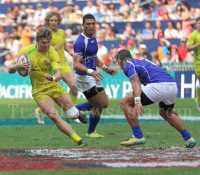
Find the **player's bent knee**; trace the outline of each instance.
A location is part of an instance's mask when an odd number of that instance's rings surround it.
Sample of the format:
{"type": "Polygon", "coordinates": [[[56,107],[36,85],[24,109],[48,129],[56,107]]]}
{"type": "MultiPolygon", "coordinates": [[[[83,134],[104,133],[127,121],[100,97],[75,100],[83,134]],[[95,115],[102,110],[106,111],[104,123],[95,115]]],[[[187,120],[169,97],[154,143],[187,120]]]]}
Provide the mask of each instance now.
{"type": "Polygon", "coordinates": [[[69,85],[70,89],[73,90],[77,90],[76,84],[72,83],[74,84],[69,85]]]}
{"type": "Polygon", "coordinates": [[[78,116],[79,111],[78,110],[74,105],[73,107],[69,109],[66,111],[65,111],[67,119],[68,118],[77,118],[78,116]]]}

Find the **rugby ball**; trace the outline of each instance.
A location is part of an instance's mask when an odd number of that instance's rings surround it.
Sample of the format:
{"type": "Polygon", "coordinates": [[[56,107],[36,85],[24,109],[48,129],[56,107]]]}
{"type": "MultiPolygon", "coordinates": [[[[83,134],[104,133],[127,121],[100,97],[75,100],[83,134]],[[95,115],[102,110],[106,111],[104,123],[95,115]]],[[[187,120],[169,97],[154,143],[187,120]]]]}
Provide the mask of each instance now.
{"type": "MultiPolygon", "coordinates": [[[[18,58],[17,62],[25,62],[30,61],[30,57],[26,54],[21,54],[18,58]]],[[[19,69],[18,72],[21,76],[25,77],[26,76],[30,73],[32,66],[30,63],[30,68],[28,70],[24,69],[19,69]]]]}

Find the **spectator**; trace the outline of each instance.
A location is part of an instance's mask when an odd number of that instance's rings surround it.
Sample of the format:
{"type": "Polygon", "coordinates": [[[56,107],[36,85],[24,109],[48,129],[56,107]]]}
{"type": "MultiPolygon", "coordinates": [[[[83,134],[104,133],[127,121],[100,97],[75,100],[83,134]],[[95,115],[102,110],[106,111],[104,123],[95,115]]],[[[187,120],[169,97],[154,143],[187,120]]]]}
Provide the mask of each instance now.
{"type": "Polygon", "coordinates": [[[190,18],[193,20],[197,20],[195,19],[199,16],[196,12],[196,9],[193,7],[191,7],[190,10],[190,18]]]}
{"type": "Polygon", "coordinates": [[[104,4],[103,8],[104,6],[104,10],[103,14],[104,16],[106,21],[112,21],[113,19],[113,14],[109,9],[108,5],[104,4]]]}
{"type": "Polygon", "coordinates": [[[196,12],[200,17],[200,2],[198,5],[198,9],[197,7],[196,12]]]}
{"type": "MultiPolygon", "coordinates": [[[[68,0],[66,3],[66,6],[60,9],[59,12],[61,14],[63,14],[63,17],[66,18],[70,19],[70,16],[73,10],[74,4],[72,0],[68,0]]],[[[80,8],[79,9],[80,11],[80,8]]]]}
{"type": "Polygon", "coordinates": [[[54,11],[54,3],[53,2],[49,2],[48,4],[48,8],[46,9],[46,13],[49,13],[50,11],[54,11]]]}
{"type": "Polygon", "coordinates": [[[37,20],[36,22],[34,17],[35,11],[31,9],[29,10],[28,11],[27,16],[28,14],[27,23],[29,25],[33,25],[37,23],[37,20]]]}
{"type": "Polygon", "coordinates": [[[112,28],[111,23],[106,23],[105,26],[106,35],[105,38],[106,40],[110,39],[110,34],[112,30],[112,28]]]}
{"type": "Polygon", "coordinates": [[[158,65],[161,66],[161,63],[159,59],[158,58],[158,52],[154,51],[155,52],[152,52],[151,56],[152,54],[152,61],[158,65]]]}
{"type": "Polygon", "coordinates": [[[5,26],[0,25],[0,39],[7,39],[8,37],[9,36],[5,26]]]}
{"type": "Polygon", "coordinates": [[[35,18],[34,16],[36,22],[37,21],[39,23],[40,23],[44,24],[44,20],[46,16],[46,10],[43,8],[41,3],[37,3],[37,9],[35,13],[35,18]]]}
{"type": "Polygon", "coordinates": [[[196,21],[194,20],[190,20],[190,15],[188,13],[184,13],[182,24],[183,38],[188,38],[189,34],[193,31],[192,25],[196,23],[196,21]]]}
{"type": "Polygon", "coordinates": [[[125,42],[123,41],[121,41],[119,45],[119,49],[121,50],[122,49],[127,49],[126,46],[125,42]]]}
{"type": "Polygon", "coordinates": [[[95,26],[96,30],[96,35],[94,35],[98,38],[96,39],[99,39],[101,31],[101,25],[98,23],[96,23],[96,28],[95,26]]]}
{"type": "Polygon", "coordinates": [[[16,39],[19,38],[20,41],[22,37],[23,27],[22,25],[18,25],[17,27],[17,31],[18,33],[16,39]]]}
{"type": "Polygon", "coordinates": [[[139,6],[138,14],[138,18],[142,20],[140,21],[144,20],[145,16],[144,10],[143,6],[139,6]]]}
{"type": "Polygon", "coordinates": [[[142,32],[141,28],[140,30],[139,28],[136,35],[136,39],[139,39],[137,40],[144,38],[142,32]]]}
{"type": "Polygon", "coordinates": [[[0,14],[0,25],[5,26],[9,24],[6,19],[6,15],[4,14],[0,14]]]}
{"type": "Polygon", "coordinates": [[[157,50],[158,50],[158,59],[161,60],[165,57],[166,57],[167,53],[170,49],[171,45],[169,41],[162,37],[160,39],[160,45],[157,50]]]}
{"type": "Polygon", "coordinates": [[[105,29],[101,29],[100,34],[99,40],[101,41],[105,40],[106,34],[106,30],[105,29]]]}
{"type": "Polygon", "coordinates": [[[187,53],[186,49],[186,45],[187,39],[185,38],[181,38],[180,41],[181,41],[181,45],[179,46],[178,47],[178,54],[179,60],[181,63],[184,59],[185,60],[187,53]]]}
{"type": "Polygon", "coordinates": [[[133,33],[132,27],[128,26],[126,26],[126,32],[124,34],[124,39],[134,39],[135,37],[135,35],[133,33]]]}
{"type": "Polygon", "coordinates": [[[164,34],[165,38],[177,38],[178,34],[177,29],[176,31],[175,26],[173,22],[169,21],[168,23],[168,27],[169,28],[165,29],[164,34]]]}
{"type": "Polygon", "coordinates": [[[8,40],[6,48],[9,49],[11,54],[13,58],[16,58],[20,49],[19,46],[19,41],[16,39],[14,34],[10,34],[9,36],[9,40],[8,40]]]}
{"type": "Polygon", "coordinates": [[[163,32],[162,23],[160,20],[156,20],[155,25],[156,23],[156,28],[154,32],[154,38],[157,39],[158,39],[158,33],[163,32]]]}
{"type": "Polygon", "coordinates": [[[31,38],[33,37],[31,26],[27,25],[26,25],[23,30],[22,33],[22,38],[21,36],[22,40],[22,47],[25,47],[31,44],[32,42],[31,38]]]}
{"type": "Polygon", "coordinates": [[[97,56],[101,61],[103,63],[108,63],[109,65],[110,61],[108,58],[108,49],[104,46],[100,40],[97,41],[98,45],[98,49],[97,56]]]}
{"type": "Polygon", "coordinates": [[[134,42],[134,40],[133,39],[129,39],[128,42],[128,46],[127,47],[130,52],[132,56],[133,57],[134,57],[136,49],[134,42]]]}
{"type": "Polygon", "coordinates": [[[180,62],[179,61],[178,56],[178,48],[176,44],[172,44],[171,47],[172,60],[176,63],[180,62]]]}
{"type": "Polygon", "coordinates": [[[171,64],[169,65],[174,64],[174,59],[173,61],[171,51],[168,51],[167,54],[167,56],[163,59],[161,61],[162,64],[171,64]]]}
{"type": "Polygon", "coordinates": [[[113,13],[111,14],[116,15],[117,11],[115,7],[114,3],[110,3],[109,6],[109,10],[113,13]]]}
{"type": "Polygon", "coordinates": [[[96,12],[96,8],[93,4],[92,0],[88,0],[90,1],[87,1],[87,6],[84,7],[82,11],[83,15],[90,14],[95,14],[96,12]]]}
{"type": "Polygon", "coordinates": [[[142,34],[147,36],[144,36],[148,38],[153,38],[153,34],[154,30],[151,26],[151,24],[148,20],[145,24],[145,29],[142,30],[142,34]]]}
{"type": "Polygon", "coordinates": [[[13,61],[14,60],[11,54],[12,53],[7,53],[5,56],[6,62],[5,60],[4,64],[7,68],[13,61]]]}
{"type": "Polygon", "coordinates": [[[132,38],[132,40],[135,35],[135,32],[133,28],[132,23],[128,22],[129,23],[126,23],[125,29],[123,33],[124,39],[128,39],[132,38]]]}
{"type": "Polygon", "coordinates": [[[110,53],[108,53],[108,57],[112,64],[116,64],[117,60],[116,55],[117,57],[118,49],[113,45],[115,44],[111,44],[110,51],[110,53]]]}
{"type": "Polygon", "coordinates": [[[155,10],[154,3],[150,3],[149,8],[149,9],[151,12],[151,16],[152,20],[156,20],[157,16],[157,13],[159,13],[155,10]]]}
{"type": "Polygon", "coordinates": [[[128,11],[125,11],[123,14],[123,20],[124,22],[129,21],[130,21],[130,17],[131,17],[128,11]]]}
{"type": "Polygon", "coordinates": [[[100,12],[103,13],[104,11],[103,4],[104,6],[103,0],[96,0],[97,7],[98,5],[100,8],[100,12]]]}
{"type": "Polygon", "coordinates": [[[177,22],[176,25],[177,31],[178,33],[177,38],[179,38],[179,39],[183,37],[182,24],[181,22],[177,22]]]}
{"type": "Polygon", "coordinates": [[[21,4],[20,7],[20,11],[19,16],[21,21],[25,20],[26,23],[27,16],[27,12],[26,5],[25,4],[21,4]]]}
{"type": "Polygon", "coordinates": [[[137,59],[141,59],[141,55],[139,50],[136,50],[135,53],[134,58],[137,59]]]}
{"type": "Polygon", "coordinates": [[[147,48],[145,44],[144,44],[140,45],[141,58],[142,56],[144,59],[148,59],[146,60],[152,61],[152,57],[150,53],[148,51],[147,53],[147,48]]]}
{"type": "MultiPolygon", "coordinates": [[[[171,17],[173,20],[182,20],[183,17],[182,16],[181,6],[179,6],[180,8],[181,9],[177,8],[176,7],[176,11],[175,14],[172,14],[171,17]]],[[[178,7],[178,6],[177,5],[177,7],[178,7]]]]}
{"type": "Polygon", "coordinates": [[[100,18],[103,17],[102,13],[100,11],[100,6],[96,6],[96,13],[93,14],[93,15],[96,19],[97,21],[99,17],[100,18]]]}
{"type": "Polygon", "coordinates": [[[132,22],[141,21],[144,19],[140,18],[139,17],[135,11],[133,11],[132,15],[129,20],[132,22]]]}
{"type": "Polygon", "coordinates": [[[126,5],[126,0],[120,0],[120,4],[119,13],[123,14],[125,11],[129,11],[129,7],[127,3],[126,5]]]}
{"type": "Polygon", "coordinates": [[[121,39],[117,37],[118,30],[116,29],[112,29],[112,31],[111,31],[109,40],[114,40],[121,39]]]}
{"type": "Polygon", "coordinates": [[[139,40],[138,38],[138,49],[140,49],[140,45],[144,44],[144,40],[140,38],[139,40]]]}
{"type": "Polygon", "coordinates": [[[66,29],[66,42],[68,43],[72,42],[72,29],[66,29]]]}
{"type": "Polygon", "coordinates": [[[148,9],[146,9],[145,12],[146,12],[145,19],[147,21],[151,21],[152,19],[152,15],[150,10],[148,9]]]}
{"type": "Polygon", "coordinates": [[[82,11],[81,10],[77,10],[76,13],[76,18],[74,22],[75,23],[82,24],[82,17],[83,19],[82,11]]]}

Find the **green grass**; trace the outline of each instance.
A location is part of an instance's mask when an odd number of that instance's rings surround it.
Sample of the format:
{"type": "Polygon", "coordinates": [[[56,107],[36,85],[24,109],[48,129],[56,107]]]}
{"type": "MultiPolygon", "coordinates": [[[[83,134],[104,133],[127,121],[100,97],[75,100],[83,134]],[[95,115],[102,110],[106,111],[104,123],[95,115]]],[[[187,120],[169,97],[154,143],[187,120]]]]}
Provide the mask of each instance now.
{"type": "MultiPolygon", "coordinates": [[[[34,100],[32,99],[2,99],[0,102],[0,109],[1,113],[0,114],[0,118],[19,117],[34,117],[35,115],[34,111],[37,106],[34,100]]],[[[176,103],[175,108],[177,111],[181,116],[199,116],[199,112],[196,108],[196,104],[194,100],[195,99],[186,98],[188,99],[177,99],[176,103]]],[[[120,101],[120,99],[109,99],[109,104],[108,108],[103,110],[103,115],[117,115],[117,114],[121,115],[123,114],[121,110],[119,105],[120,101]]],[[[148,114],[158,114],[158,104],[154,104],[149,106],[144,107],[145,113],[148,114]]],[[[57,106],[58,111],[61,116],[64,116],[64,113],[61,108],[57,106]]],[[[79,98],[78,103],[82,103],[86,101],[85,99],[80,99],[79,98]]],[[[89,114],[88,112],[85,114],[89,114]]]]}
{"type": "MultiPolygon", "coordinates": [[[[56,149],[79,148],[75,142],[74,142],[68,137],[59,131],[55,125],[45,125],[41,126],[29,126],[7,127],[0,127],[0,149],[36,149],[49,148],[56,149]]],[[[111,168],[113,169],[92,169],[76,170],[72,169],[66,170],[47,170],[25,171],[18,171],[0,172],[0,175],[33,175],[37,174],[48,175],[59,175],[68,174],[73,175],[77,174],[90,175],[103,175],[107,174],[111,175],[126,174],[133,174],[152,175],[157,174],[180,175],[200,174],[200,168],[164,168],[160,169],[136,168],[121,168],[117,169],[111,168]]],[[[103,139],[94,139],[86,138],[85,135],[88,125],[78,124],[72,124],[73,129],[89,144],[88,148],[102,148],[121,147],[120,142],[129,138],[132,134],[130,126],[127,123],[123,124],[114,123],[110,124],[98,124],[97,131],[105,136],[103,139]]],[[[183,145],[183,140],[179,132],[174,129],[166,122],[150,122],[146,123],[140,123],[142,130],[147,142],[143,147],[155,147],[178,146],[183,145]]],[[[2,99],[0,102],[0,117],[34,117],[34,110],[37,106],[33,99],[2,99]],[[13,111],[11,107],[14,105],[16,105],[13,111]]],[[[192,99],[177,99],[176,105],[175,107],[182,116],[199,116],[199,112],[196,108],[195,101],[192,99]]],[[[104,110],[103,115],[110,115],[123,114],[119,106],[120,99],[110,99],[108,109],[104,110]]],[[[200,140],[199,128],[200,122],[184,122],[186,127],[199,144],[200,140]]],[[[144,108],[147,114],[157,114],[158,104],[154,104],[144,108]]],[[[60,114],[64,117],[64,114],[58,106],[57,108],[60,114]]],[[[80,103],[87,101],[82,99],[77,101],[80,103]]]]}
{"type": "MultiPolygon", "coordinates": [[[[20,149],[25,148],[29,149],[48,148],[58,149],[73,148],[78,148],[77,144],[70,139],[70,138],[59,131],[55,125],[44,125],[42,126],[31,126],[9,127],[0,127],[0,149],[20,149]]],[[[132,133],[131,129],[128,123],[120,124],[113,123],[111,124],[98,124],[97,131],[106,137],[102,139],[96,139],[86,138],[85,135],[88,125],[78,124],[71,124],[72,128],[87,142],[90,148],[100,148],[121,147],[120,142],[125,140],[131,137],[132,133]]],[[[179,132],[177,132],[174,128],[170,127],[167,122],[150,122],[146,123],[140,123],[142,130],[147,142],[144,146],[147,147],[155,147],[176,146],[180,146],[183,144],[183,140],[179,132]]],[[[200,141],[199,129],[200,122],[184,122],[187,128],[195,138],[198,144],[200,141]]]]}
{"type": "Polygon", "coordinates": [[[122,174],[126,175],[130,175],[134,174],[139,175],[161,175],[159,174],[166,175],[187,175],[194,174],[196,175],[200,173],[200,169],[198,168],[164,168],[160,169],[160,168],[155,169],[151,169],[145,168],[147,169],[141,168],[117,168],[115,169],[81,169],[58,170],[44,170],[28,171],[24,171],[0,172],[0,175],[41,175],[39,174],[46,175],[62,175],[66,174],[75,175],[122,175],[122,174]]]}

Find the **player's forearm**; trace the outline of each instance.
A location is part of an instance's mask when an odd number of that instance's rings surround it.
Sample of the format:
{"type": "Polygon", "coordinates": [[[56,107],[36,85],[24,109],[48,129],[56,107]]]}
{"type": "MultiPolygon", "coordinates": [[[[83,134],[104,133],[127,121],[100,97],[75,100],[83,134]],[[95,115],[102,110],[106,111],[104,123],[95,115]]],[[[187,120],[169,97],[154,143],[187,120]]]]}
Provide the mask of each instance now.
{"type": "Polygon", "coordinates": [[[186,48],[187,52],[193,51],[195,49],[200,45],[199,43],[196,44],[191,46],[187,45],[186,48]]]}
{"type": "Polygon", "coordinates": [[[16,72],[17,70],[17,64],[12,64],[7,67],[9,75],[10,74],[12,74],[16,72]]]}
{"type": "Polygon", "coordinates": [[[64,48],[64,50],[70,54],[72,53],[72,52],[68,45],[65,43],[64,48]]]}
{"type": "Polygon", "coordinates": [[[104,64],[103,64],[99,58],[97,56],[96,61],[96,66],[100,68],[102,68],[104,64]]]}
{"type": "Polygon", "coordinates": [[[61,69],[58,69],[54,71],[54,76],[52,77],[55,77],[54,81],[60,81],[62,78],[62,73],[61,69]]]}
{"type": "Polygon", "coordinates": [[[88,68],[83,65],[79,62],[75,62],[75,60],[73,64],[74,70],[76,70],[82,73],[87,73],[88,68]]]}
{"type": "Polygon", "coordinates": [[[136,78],[133,77],[131,81],[134,95],[134,97],[141,97],[141,85],[140,81],[138,77],[136,78]]]}

